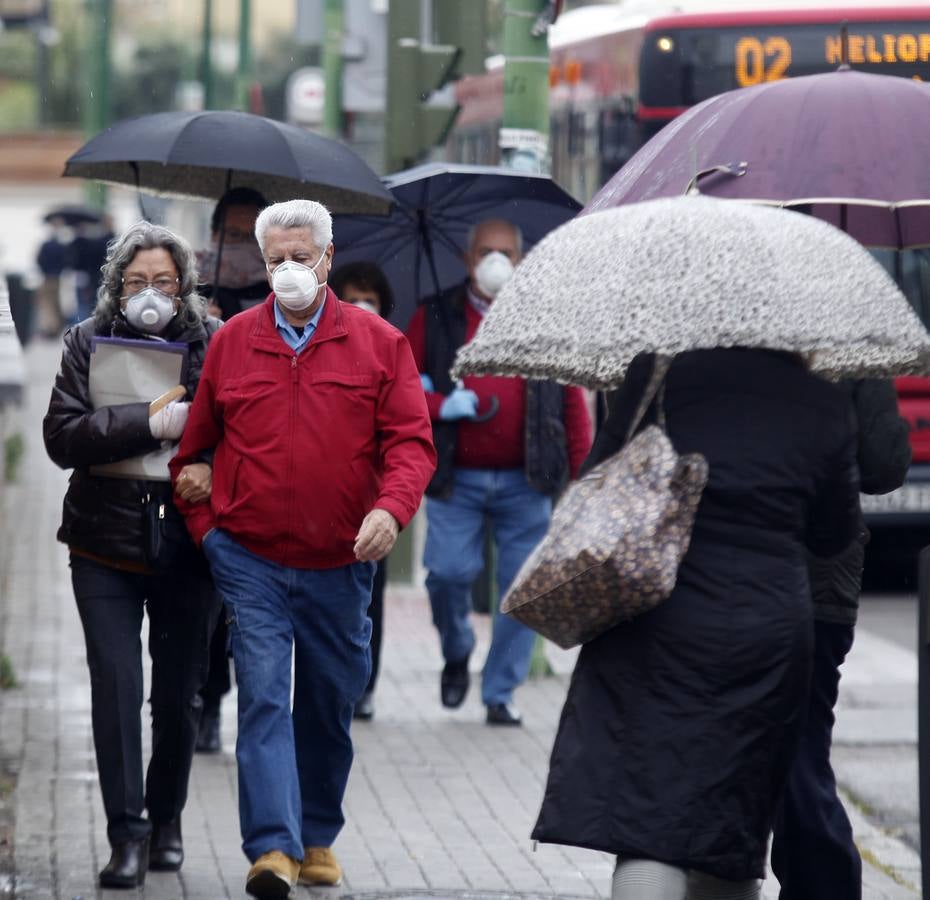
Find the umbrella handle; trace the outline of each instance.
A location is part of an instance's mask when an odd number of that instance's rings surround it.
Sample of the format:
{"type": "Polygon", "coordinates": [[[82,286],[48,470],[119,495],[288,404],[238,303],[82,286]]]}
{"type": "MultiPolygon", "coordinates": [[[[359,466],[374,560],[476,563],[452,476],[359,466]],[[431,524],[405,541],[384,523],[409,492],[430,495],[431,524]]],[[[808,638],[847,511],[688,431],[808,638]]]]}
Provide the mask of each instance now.
{"type": "Polygon", "coordinates": [[[475,415],[477,416],[468,420],[473,423],[480,423],[488,421],[495,416],[499,409],[500,405],[498,397],[496,395],[489,398],[489,407],[484,413],[475,415]]]}
{"type": "Polygon", "coordinates": [[[740,162],[718,165],[707,168],[696,173],[689,182],[684,193],[687,195],[695,195],[700,194],[699,185],[699,181],[704,177],[717,173],[731,176],[732,177],[741,177],[747,173],[748,169],[748,162],[742,161],[740,162]]]}

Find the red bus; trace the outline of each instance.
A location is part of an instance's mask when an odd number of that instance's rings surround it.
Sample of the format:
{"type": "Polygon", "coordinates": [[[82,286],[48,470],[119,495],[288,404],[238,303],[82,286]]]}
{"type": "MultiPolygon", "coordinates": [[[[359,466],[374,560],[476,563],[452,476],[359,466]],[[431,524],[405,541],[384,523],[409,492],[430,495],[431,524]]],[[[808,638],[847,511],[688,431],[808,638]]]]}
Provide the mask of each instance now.
{"type": "MultiPolygon", "coordinates": [[[[841,25],[848,22],[848,64],[864,71],[930,80],[930,4],[895,0],[886,3],[825,0],[766,3],[764,8],[746,10],[746,2],[679,0],[672,4],[634,1],[586,7],[562,15],[550,33],[550,141],[553,177],[584,203],[651,137],[686,108],[722,92],[771,80],[833,70],[841,63],[841,25]]],[[[930,379],[898,379],[900,412],[910,421],[914,463],[907,484],[894,494],[862,499],[870,526],[930,526],[930,379]]],[[[445,149],[451,160],[494,165],[499,159],[497,140],[503,109],[503,60],[490,60],[487,74],[465,78],[455,86],[460,112],[445,149]]],[[[926,325],[930,325],[930,248],[904,251],[872,250],[903,289],[926,325]]],[[[924,544],[928,535],[914,535],[924,544]]]]}
{"type": "MultiPolygon", "coordinates": [[[[724,91],[787,77],[828,71],[840,65],[840,26],[846,20],[849,28],[849,62],[856,69],[930,80],[930,4],[903,0],[886,3],[825,0],[784,3],[773,0],[764,9],[746,10],[746,3],[681,0],[673,4],[634,2],[588,6],[563,14],[550,31],[550,140],[553,177],[584,203],[645,141],[686,108],[724,91]]],[[[497,143],[503,108],[503,59],[491,59],[487,74],[465,77],[454,88],[460,111],[446,148],[450,160],[494,165],[500,158],[497,143]]]]}

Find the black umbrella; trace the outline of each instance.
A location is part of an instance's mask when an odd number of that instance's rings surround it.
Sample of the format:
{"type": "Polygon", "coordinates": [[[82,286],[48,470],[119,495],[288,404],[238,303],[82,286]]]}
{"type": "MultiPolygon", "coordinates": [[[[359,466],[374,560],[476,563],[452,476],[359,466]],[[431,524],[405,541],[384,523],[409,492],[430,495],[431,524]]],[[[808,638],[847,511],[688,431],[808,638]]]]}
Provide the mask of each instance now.
{"type": "Polygon", "coordinates": [[[467,274],[462,258],[470,227],[488,218],[501,218],[521,228],[526,249],[575,215],[582,205],[548,177],[497,167],[441,163],[430,163],[385,177],[383,181],[397,203],[388,219],[354,215],[334,216],[334,241],[338,264],[356,261],[372,261],[384,269],[397,302],[389,320],[403,329],[422,297],[442,291],[464,281],[467,274]]]}
{"type": "Polygon", "coordinates": [[[63,221],[65,225],[74,226],[81,224],[100,223],[103,218],[103,211],[80,205],[74,204],[55,207],[44,215],[43,221],[49,223],[57,219],[63,221]]]}
{"type": "Polygon", "coordinates": [[[246,186],[258,190],[271,202],[300,198],[318,200],[334,212],[385,215],[393,200],[372,170],[347,146],[297,127],[253,114],[233,111],[162,112],[118,122],[89,141],[66,161],[64,176],[85,178],[134,187],[160,196],[217,199],[231,187],[246,186]]]}

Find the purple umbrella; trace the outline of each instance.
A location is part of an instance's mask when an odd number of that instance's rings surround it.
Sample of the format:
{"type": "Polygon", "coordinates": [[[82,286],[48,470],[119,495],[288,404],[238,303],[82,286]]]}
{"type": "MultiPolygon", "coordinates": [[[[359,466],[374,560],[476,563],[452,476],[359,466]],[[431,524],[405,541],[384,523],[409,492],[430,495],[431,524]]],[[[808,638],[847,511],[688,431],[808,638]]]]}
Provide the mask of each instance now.
{"type": "Polygon", "coordinates": [[[777,81],[720,94],[683,113],[640,149],[591,201],[581,214],[645,200],[679,195],[696,190],[705,195],[803,208],[843,229],[864,244],[873,247],[901,248],[930,245],[930,85],[908,79],[842,69],[834,72],[777,81]]]}

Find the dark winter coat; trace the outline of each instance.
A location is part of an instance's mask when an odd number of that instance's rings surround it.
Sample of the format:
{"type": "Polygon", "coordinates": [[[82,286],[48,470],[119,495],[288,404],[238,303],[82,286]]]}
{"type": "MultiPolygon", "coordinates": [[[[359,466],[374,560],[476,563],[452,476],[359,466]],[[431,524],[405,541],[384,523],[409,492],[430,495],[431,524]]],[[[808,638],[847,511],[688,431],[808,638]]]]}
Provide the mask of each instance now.
{"type": "MultiPolygon", "coordinates": [[[[678,453],[702,452],[709,464],[709,475],[690,544],[671,597],[648,613],[609,631],[581,648],[554,746],[544,803],[532,837],[538,840],[587,847],[629,857],[647,858],[735,880],[763,877],[767,842],[777,802],[796,746],[809,677],[812,633],[805,547],[830,556],[849,544],[858,525],[858,489],[855,458],[855,423],[847,395],[808,372],[796,357],[765,350],[704,350],[678,356],[667,377],[665,399],[668,433],[678,453]]],[[[586,465],[605,459],[619,449],[653,366],[649,356],[633,362],[623,388],[611,398],[610,413],[586,465]]]]}
{"type": "MultiPolygon", "coordinates": [[[[858,447],[857,454],[862,492],[869,494],[885,494],[903,485],[911,460],[908,423],[898,413],[897,395],[891,381],[871,379],[844,383],[843,387],[852,398],[858,425],[858,447]]],[[[855,540],[835,558],[823,559],[810,555],[808,562],[815,619],[821,621],[854,626],[857,618],[863,566],[868,533],[863,522],[855,540]]]]}
{"type": "MultiPolygon", "coordinates": [[[[141,338],[119,318],[106,327],[89,318],[66,331],[61,362],[43,425],[45,444],[50,458],[63,469],[73,469],[65,499],[58,539],[72,548],[110,561],[144,566],[142,535],[142,498],[154,488],[166,486],[146,481],[90,475],[89,467],[157,450],[161,442],[151,437],[147,401],[93,410],[90,400],[88,381],[92,339],[94,335],[141,338]]],[[[165,338],[189,344],[188,399],[193,397],[198,384],[209,338],[222,323],[213,319],[186,326],[174,320],[165,338]]]]}

